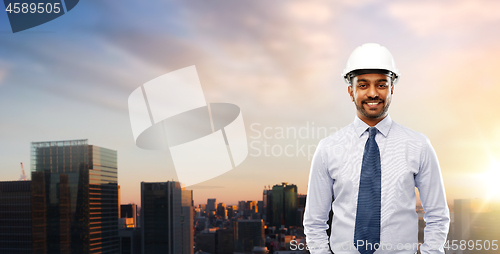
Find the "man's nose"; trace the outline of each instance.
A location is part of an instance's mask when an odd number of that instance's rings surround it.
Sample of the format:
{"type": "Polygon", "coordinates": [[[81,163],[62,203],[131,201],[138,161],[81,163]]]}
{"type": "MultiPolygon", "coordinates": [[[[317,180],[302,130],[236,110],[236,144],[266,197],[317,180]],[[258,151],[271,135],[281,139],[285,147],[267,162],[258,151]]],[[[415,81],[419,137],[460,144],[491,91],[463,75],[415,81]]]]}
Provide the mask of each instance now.
{"type": "Polygon", "coordinates": [[[369,86],[367,93],[367,96],[371,98],[377,98],[379,96],[378,91],[375,86],[371,85],[373,86],[369,86]]]}

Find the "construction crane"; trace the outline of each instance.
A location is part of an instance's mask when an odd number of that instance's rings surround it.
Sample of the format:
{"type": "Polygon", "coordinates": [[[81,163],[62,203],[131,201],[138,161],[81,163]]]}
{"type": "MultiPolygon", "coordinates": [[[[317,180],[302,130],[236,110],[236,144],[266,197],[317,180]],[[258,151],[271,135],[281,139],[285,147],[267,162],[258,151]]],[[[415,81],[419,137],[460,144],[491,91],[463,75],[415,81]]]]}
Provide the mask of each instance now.
{"type": "Polygon", "coordinates": [[[22,161],[20,164],[21,164],[22,174],[19,180],[21,180],[26,181],[27,179],[24,168],[22,161]]]}

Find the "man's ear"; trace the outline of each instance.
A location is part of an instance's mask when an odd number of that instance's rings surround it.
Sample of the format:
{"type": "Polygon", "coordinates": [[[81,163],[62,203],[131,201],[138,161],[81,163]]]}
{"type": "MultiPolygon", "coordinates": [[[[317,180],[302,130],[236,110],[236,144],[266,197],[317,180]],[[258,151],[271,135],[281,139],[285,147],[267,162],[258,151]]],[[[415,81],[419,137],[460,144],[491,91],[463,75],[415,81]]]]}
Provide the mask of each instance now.
{"type": "Polygon", "coordinates": [[[352,101],[354,102],[353,91],[353,89],[352,84],[348,86],[348,92],[350,96],[352,101]]]}
{"type": "Polygon", "coordinates": [[[391,96],[393,93],[394,87],[394,83],[391,83],[391,96]]]}

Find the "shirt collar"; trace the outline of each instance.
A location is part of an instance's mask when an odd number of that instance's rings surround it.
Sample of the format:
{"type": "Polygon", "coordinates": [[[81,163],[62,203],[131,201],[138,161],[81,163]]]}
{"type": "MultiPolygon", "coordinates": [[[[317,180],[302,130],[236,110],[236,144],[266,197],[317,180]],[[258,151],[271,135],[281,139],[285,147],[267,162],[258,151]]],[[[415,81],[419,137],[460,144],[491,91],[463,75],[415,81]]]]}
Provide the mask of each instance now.
{"type": "MultiPolygon", "coordinates": [[[[389,131],[392,125],[392,120],[388,114],[384,119],[375,125],[375,126],[381,134],[385,137],[387,137],[389,131]]],[[[353,123],[355,130],[357,135],[358,133],[358,137],[361,137],[362,135],[370,126],[364,122],[356,115],[353,123]]]]}

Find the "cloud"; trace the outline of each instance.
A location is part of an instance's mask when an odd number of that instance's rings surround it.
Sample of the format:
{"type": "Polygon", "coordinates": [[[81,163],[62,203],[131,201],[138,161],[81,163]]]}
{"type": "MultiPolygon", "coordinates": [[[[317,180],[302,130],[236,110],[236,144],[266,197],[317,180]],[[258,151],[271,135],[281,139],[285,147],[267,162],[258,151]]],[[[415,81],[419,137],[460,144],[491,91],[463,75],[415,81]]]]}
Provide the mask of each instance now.
{"type": "Polygon", "coordinates": [[[6,76],[7,71],[5,69],[1,69],[0,67],[0,85],[4,84],[3,83],[3,81],[6,76]]]}
{"type": "Polygon", "coordinates": [[[312,1],[308,2],[302,1],[292,1],[286,5],[286,11],[293,17],[299,21],[308,23],[323,24],[327,22],[332,19],[333,14],[332,12],[334,9],[329,5],[325,2],[312,1]]]}
{"type": "Polygon", "coordinates": [[[236,3],[223,1],[202,2],[171,1],[167,7],[165,3],[154,3],[147,9],[155,9],[154,15],[143,15],[147,8],[129,1],[115,9],[105,3],[101,5],[90,4],[81,11],[107,11],[86,23],[76,23],[78,33],[61,34],[55,33],[50,36],[38,36],[38,40],[46,46],[40,47],[27,40],[15,42],[6,38],[0,39],[0,45],[10,50],[15,58],[5,58],[14,65],[13,72],[17,82],[28,88],[35,88],[62,98],[126,112],[126,99],[131,91],[145,82],[165,73],[196,64],[205,94],[210,102],[222,101],[235,103],[243,108],[245,115],[276,119],[276,115],[295,120],[299,115],[309,117],[311,111],[327,111],[325,104],[330,102],[329,95],[323,91],[331,82],[329,73],[334,69],[338,56],[339,44],[330,24],[337,14],[335,6],[327,1],[306,2],[300,1],[278,1],[271,4],[266,1],[240,1],[236,3]],[[168,9],[175,10],[167,13],[159,15],[168,9]],[[33,75],[25,76],[26,71],[33,75]]]}
{"type": "MultiPolygon", "coordinates": [[[[213,102],[222,101],[233,102],[243,107],[245,112],[274,119],[276,115],[294,118],[299,114],[310,115],[311,110],[327,109],[324,105],[330,101],[323,88],[331,83],[329,73],[336,63],[338,56],[338,40],[332,30],[331,23],[337,12],[334,5],[326,1],[311,2],[295,1],[278,1],[271,4],[266,1],[240,1],[236,3],[224,1],[213,1],[208,4],[201,2],[174,1],[175,8],[180,14],[162,19],[141,16],[141,23],[148,24],[155,21],[159,27],[165,27],[164,31],[152,30],[145,27],[133,27],[129,29],[109,29],[105,27],[97,30],[97,35],[116,51],[128,56],[117,66],[123,66],[129,58],[157,69],[162,69],[164,73],[195,64],[208,101],[213,102]],[[287,115],[284,111],[295,113],[287,115]],[[177,32],[180,25],[182,32],[177,32]]],[[[124,67],[125,77],[129,77],[132,73],[145,76],[141,71],[144,67],[135,71],[124,67]]],[[[114,78],[115,67],[108,69],[110,77],[114,78]]],[[[155,72],[155,76],[150,76],[148,80],[162,74],[155,72]]],[[[103,66],[95,69],[107,69],[103,66]]]]}
{"type": "Polygon", "coordinates": [[[0,59],[0,86],[4,84],[4,80],[5,80],[9,71],[9,65],[7,63],[3,62],[0,59]]]}
{"type": "Polygon", "coordinates": [[[500,15],[497,13],[500,8],[500,2],[484,0],[482,1],[475,0],[443,1],[428,1],[403,1],[391,3],[388,7],[389,13],[395,18],[407,26],[420,36],[427,36],[446,33],[462,35],[468,31],[479,28],[484,25],[494,22],[500,21],[500,15]]]}

